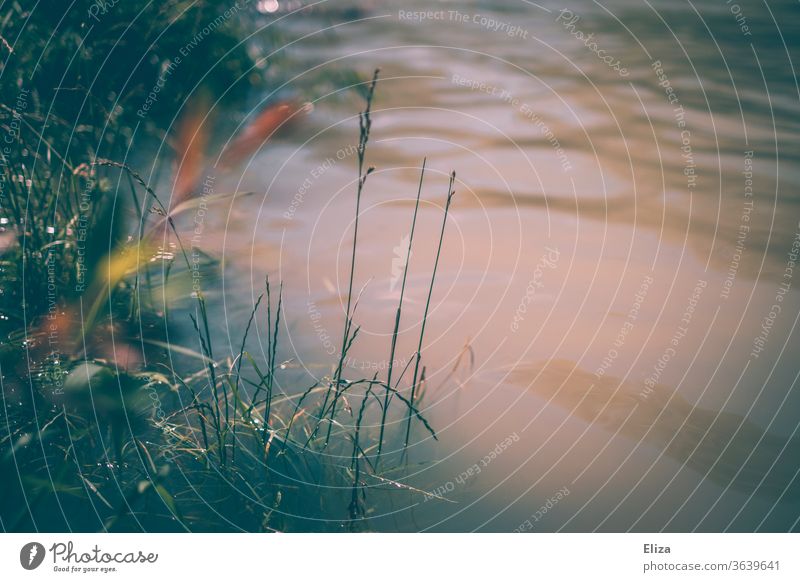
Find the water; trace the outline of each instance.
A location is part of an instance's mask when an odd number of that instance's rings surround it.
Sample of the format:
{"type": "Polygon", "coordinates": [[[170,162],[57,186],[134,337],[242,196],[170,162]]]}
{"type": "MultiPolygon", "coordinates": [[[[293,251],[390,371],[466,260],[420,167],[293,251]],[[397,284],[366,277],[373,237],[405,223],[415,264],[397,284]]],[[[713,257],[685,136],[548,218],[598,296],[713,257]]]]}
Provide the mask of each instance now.
{"type": "MultiPolygon", "coordinates": [[[[797,423],[798,273],[793,269],[800,218],[798,188],[798,84],[791,65],[798,60],[796,6],[789,1],[739,5],[723,2],[575,2],[567,14],[557,2],[496,2],[404,2],[401,16],[395,3],[375,2],[345,9],[344,3],[325,3],[307,12],[287,15],[285,1],[274,15],[297,42],[286,49],[300,86],[332,70],[381,68],[368,161],[377,168],[367,181],[360,224],[356,290],[366,284],[355,319],[363,328],[348,364],[351,378],[384,373],[420,167],[427,155],[427,171],[414,244],[395,369],[402,370],[415,350],[451,170],[458,178],[425,338],[428,391],[425,411],[441,435],[436,443],[418,429],[407,482],[457,503],[397,491],[371,519],[377,529],[532,531],[797,530],[800,511],[797,423]],[[417,10],[443,11],[425,20],[404,13],[417,10]]],[[[282,386],[286,390],[331,372],[343,322],[355,201],[357,112],[361,105],[352,95],[324,85],[311,96],[315,110],[293,134],[266,145],[229,186],[256,192],[211,217],[220,228],[208,231],[203,244],[226,258],[226,275],[216,317],[233,353],[266,271],[285,282],[284,359],[292,359],[282,386]]]]}

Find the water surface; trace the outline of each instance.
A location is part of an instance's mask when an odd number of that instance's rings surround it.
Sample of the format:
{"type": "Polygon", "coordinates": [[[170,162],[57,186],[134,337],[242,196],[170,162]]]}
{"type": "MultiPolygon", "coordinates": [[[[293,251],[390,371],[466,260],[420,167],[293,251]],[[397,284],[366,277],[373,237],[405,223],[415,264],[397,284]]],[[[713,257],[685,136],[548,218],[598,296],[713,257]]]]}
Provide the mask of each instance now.
{"type": "Polygon", "coordinates": [[[397,491],[371,519],[378,529],[586,531],[788,530],[798,528],[798,366],[796,244],[800,218],[798,160],[797,7],[789,1],[742,4],[739,20],[726,2],[574,2],[566,14],[558,2],[403,2],[370,2],[348,9],[337,1],[292,14],[285,2],[274,15],[298,42],[286,49],[298,77],[276,94],[298,93],[315,107],[296,131],[265,146],[229,186],[256,193],[211,217],[220,228],[203,243],[225,258],[224,290],[217,304],[220,333],[228,334],[232,354],[267,271],[285,283],[284,359],[294,359],[282,383],[286,392],[331,372],[339,346],[353,233],[359,100],[333,83],[306,94],[301,88],[325,72],[381,67],[367,162],[377,168],[367,182],[361,213],[356,289],[365,286],[356,317],[363,329],[348,362],[351,378],[385,371],[403,261],[423,156],[427,165],[395,366],[404,368],[416,347],[451,170],[457,171],[456,188],[426,331],[424,354],[428,383],[424,406],[442,440],[434,442],[418,429],[405,481],[422,490],[440,492],[448,501],[397,491]],[[440,10],[440,16],[419,20],[404,14],[416,10],[440,10]]]}

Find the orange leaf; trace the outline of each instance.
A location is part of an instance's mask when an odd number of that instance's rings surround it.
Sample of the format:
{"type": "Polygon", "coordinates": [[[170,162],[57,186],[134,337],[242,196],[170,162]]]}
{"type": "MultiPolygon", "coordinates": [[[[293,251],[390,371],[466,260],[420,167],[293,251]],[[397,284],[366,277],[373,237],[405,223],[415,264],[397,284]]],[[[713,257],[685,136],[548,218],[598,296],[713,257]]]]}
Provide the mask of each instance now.
{"type": "Polygon", "coordinates": [[[256,151],[262,146],[280,129],[290,122],[298,115],[306,111],[306,107],[289,102],[280,102],[268,106],[258,114],[254,120],[235,138],[222,155],[221,162],[224,166],[230,166],[256,151]]]}

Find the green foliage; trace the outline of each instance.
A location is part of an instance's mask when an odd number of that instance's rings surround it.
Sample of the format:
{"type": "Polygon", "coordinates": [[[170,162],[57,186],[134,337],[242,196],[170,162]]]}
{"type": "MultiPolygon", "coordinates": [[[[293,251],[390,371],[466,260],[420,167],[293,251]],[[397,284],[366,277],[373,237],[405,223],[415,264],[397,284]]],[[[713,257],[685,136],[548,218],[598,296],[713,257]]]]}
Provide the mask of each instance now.
{"type": "MultiPolygon", "coordinates": [[[[0,47],[5,62],[0,80],[0,93],[3,103],[10,105],[21,91],[31,91],[26,113],[33,121],[46,122],[51,126],[60,125],[70,132],[55,145],[67,159],[93,156],[114,158],[122,154],[139,121],[156,134],[168,127],[189,95],[203,90],[222,98],[222,107],[245,97],[250,87],[261,82],[264,75],[253,73],[254,62],[248,55],[247,44],[241,42],[241,23],[252,9],[245,4],[181,0],[154,1],[133,0],[111,3],[81,0],[73,4],[55,0],[42,0],[36,3],[6,2],[0,14],[0,33],[13,51],[0,47]]],[[[261,34],[258,42],[269,43],[271,37],[261,34]]]]}
{"type": "MultiPolygon", "coordinates": [[[[358,333],[351,287],[340,364],[329,376],[291,397],[277,394],[279,327],[282,310],[281,291],[266,285],[264,300],[255,305],[236,359],[215,355],[204,295],[198,292],[192,304],[196,351],[174,343],[165,298],[192,269],[172,218],[197,204],[189,197],[169,211],[142,177],[124,164],[136,130],[162,140],[190,94],[206,92],[225,101],[241,99],[269,74],[270,63],[256,75],[246,45],[240,42],[245,11],[214,2],[125,0],[100,11],[97,3],[42,0],[32,9],[13,1],[0,8],[0,53],[4,56],[0,85],[0,331],[0,372],[3,414],[0,418],[0,471],[4,476],[0,507],[3,529],[15,531],[277,531],[365,529],[370,509],[366,491],[377,484],[394,490],[401,485],[377,473],[389,405],[395,401],[408,421],[437,436],[416,405],[413,388],[410,400],[388,381],[344,378],[343,362],[358,333]],[[265,363],[246,350],[250,327],[263,324],[264,310],[269,347],[265,363]],[[147,230],[156,222],[167,229],[168,249],[147,230]],[[368,418],[381,418],[380,435],[369,425],[368,418]],[[358,403],[356,418],[348,399],[358,403]],[[149,95],[162,83],[154,100],[149,95]]],[[[358,197],[371,170],[364,163],[375,74],[362,117],[358,197]]],[[[203,201],[208,204],[225,199],[219,193],[203,201]]]]}

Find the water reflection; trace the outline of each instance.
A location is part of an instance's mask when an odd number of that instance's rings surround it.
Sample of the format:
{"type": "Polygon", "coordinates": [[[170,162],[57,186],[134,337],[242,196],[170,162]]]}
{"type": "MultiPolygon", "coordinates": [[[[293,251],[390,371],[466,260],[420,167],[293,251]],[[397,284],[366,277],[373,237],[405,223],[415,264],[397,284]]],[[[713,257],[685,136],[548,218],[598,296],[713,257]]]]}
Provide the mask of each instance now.
{"type": "Polygon", "coordinates": [[[658,384],[648,394],[641,386],[616,378],[596,375],[581,370],[571,361],[555,360],[540,365],[520,366],[512,372],[513,381],[531,390],[549,404],[559,406],[586,422],[600,426],[611,433],[610,439],[620,435],[637,443],[655,446],[666,455],[724,487],[773,499],[797,499],[798,489],[796,460],[800,454],[800,440],[794,435],[788,438],[765,430],[742,415],[695,406],[671,388],[658,384]]]}

